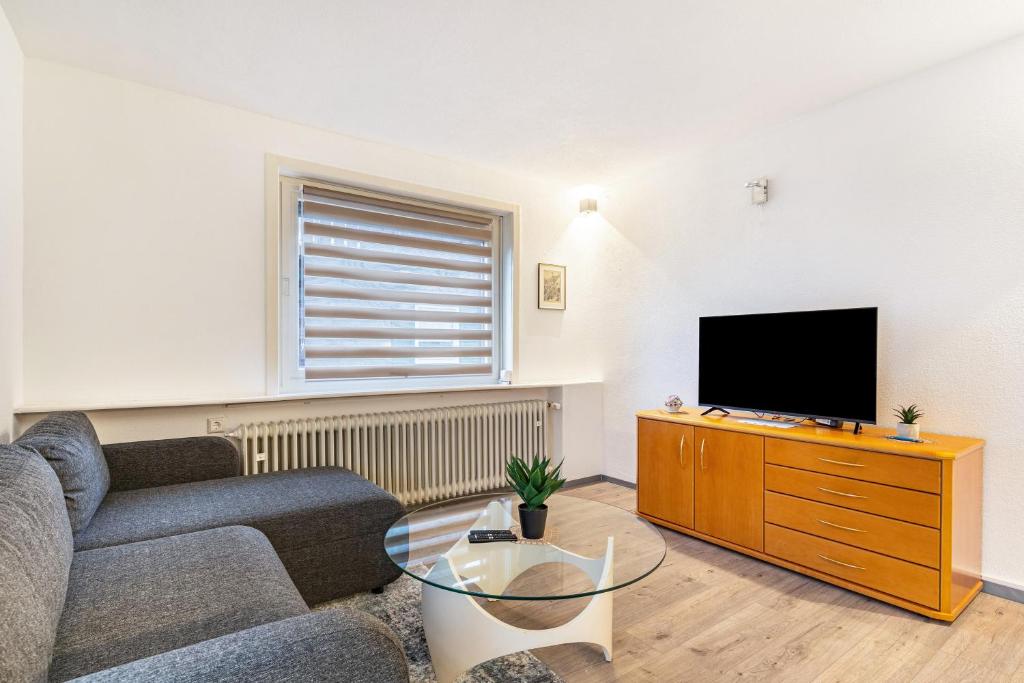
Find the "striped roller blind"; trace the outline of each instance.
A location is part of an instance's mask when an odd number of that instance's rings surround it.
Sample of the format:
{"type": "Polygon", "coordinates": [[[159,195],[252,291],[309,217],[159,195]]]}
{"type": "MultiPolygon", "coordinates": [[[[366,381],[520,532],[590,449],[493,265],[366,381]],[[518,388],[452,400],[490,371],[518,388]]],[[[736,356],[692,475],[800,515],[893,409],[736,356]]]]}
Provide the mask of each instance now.
{"type": "Polygon", "coordinates": [[[307,380],[328,380],[493,375],[495,347],[495,243],[499,218],[456,208],[409,202],[368,193],[333,190],[303,184],[298,212],[301,242],[300,364],[307,380]]]}

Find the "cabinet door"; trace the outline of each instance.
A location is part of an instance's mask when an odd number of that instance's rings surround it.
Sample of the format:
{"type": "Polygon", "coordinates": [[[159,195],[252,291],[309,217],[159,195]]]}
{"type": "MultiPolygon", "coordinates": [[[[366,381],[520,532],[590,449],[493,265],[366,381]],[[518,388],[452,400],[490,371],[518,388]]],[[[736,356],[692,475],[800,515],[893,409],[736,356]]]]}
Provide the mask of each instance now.
{"type": "Polygon", "coordinates": [[[689,528],[693,528],[694,427],[656,420],[640,419],[638,423],[638,457],[637,504],[639,512],[689,528]]]}
{"type": "Polygon", "coordinates": [[[763,552],[763,498],[764,492],[763,437],[716,429],[696,428],[695,433],[696,464],[695,473],[695,529],[707,535],[763,552]]]}

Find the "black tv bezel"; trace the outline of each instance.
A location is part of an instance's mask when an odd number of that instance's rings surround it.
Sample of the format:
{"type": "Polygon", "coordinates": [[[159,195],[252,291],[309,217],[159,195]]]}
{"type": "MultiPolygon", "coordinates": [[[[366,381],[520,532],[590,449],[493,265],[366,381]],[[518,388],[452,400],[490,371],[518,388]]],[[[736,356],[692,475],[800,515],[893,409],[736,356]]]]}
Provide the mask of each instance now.
{"type": "Polygon", "coordinates": [[[815,419],[839,421],[873,425],[877,423],[878,345],[877,341],[878,319],[878,307],[864,306],[860,307],[763,312],[727,315],[700,316],[698,320],[698,392],[697,403],[698,407],[718,408],[770,415],[779,415],[789,417],[799,417],[807,419],[815,419]],[[876,414],[874,420],[867,420],[841,416],[832,416],[816,414],[793,413],[789,412],[781,413],[771,410],[746,406],[737,406],[705,403],[701,403],[701,376],[699,372],[701,340],[699,323],[705,319],[724,318],[734,318],[795,313],[822,313],[840,311],[863,311],[872,309],[875,313],[876,344],[875,357],[875,388],[876,414]]]}

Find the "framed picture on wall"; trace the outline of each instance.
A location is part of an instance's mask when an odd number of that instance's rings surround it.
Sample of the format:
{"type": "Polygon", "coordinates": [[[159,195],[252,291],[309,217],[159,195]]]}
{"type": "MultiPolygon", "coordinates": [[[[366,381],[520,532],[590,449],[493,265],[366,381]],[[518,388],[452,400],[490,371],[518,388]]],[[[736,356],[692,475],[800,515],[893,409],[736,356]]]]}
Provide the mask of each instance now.
{"type": "Polygon", "coordinates": [[[538,266],[538,308],[542,309],[565,310],[566,306],[566,266],[541,263],[538,266]]]}

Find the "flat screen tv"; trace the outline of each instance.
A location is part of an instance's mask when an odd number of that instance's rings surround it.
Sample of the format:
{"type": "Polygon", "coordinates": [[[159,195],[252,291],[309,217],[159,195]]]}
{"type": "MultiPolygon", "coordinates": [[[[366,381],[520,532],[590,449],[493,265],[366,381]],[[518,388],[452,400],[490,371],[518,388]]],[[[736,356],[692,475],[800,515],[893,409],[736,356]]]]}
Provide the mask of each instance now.
{"type": "Polygon", "coordinates": [[[877,307],[817,311],[702,317],[699,322],[699,372],[698,403],[703,406],[804,417],[871,423],[876,423],[877,307]]]}

